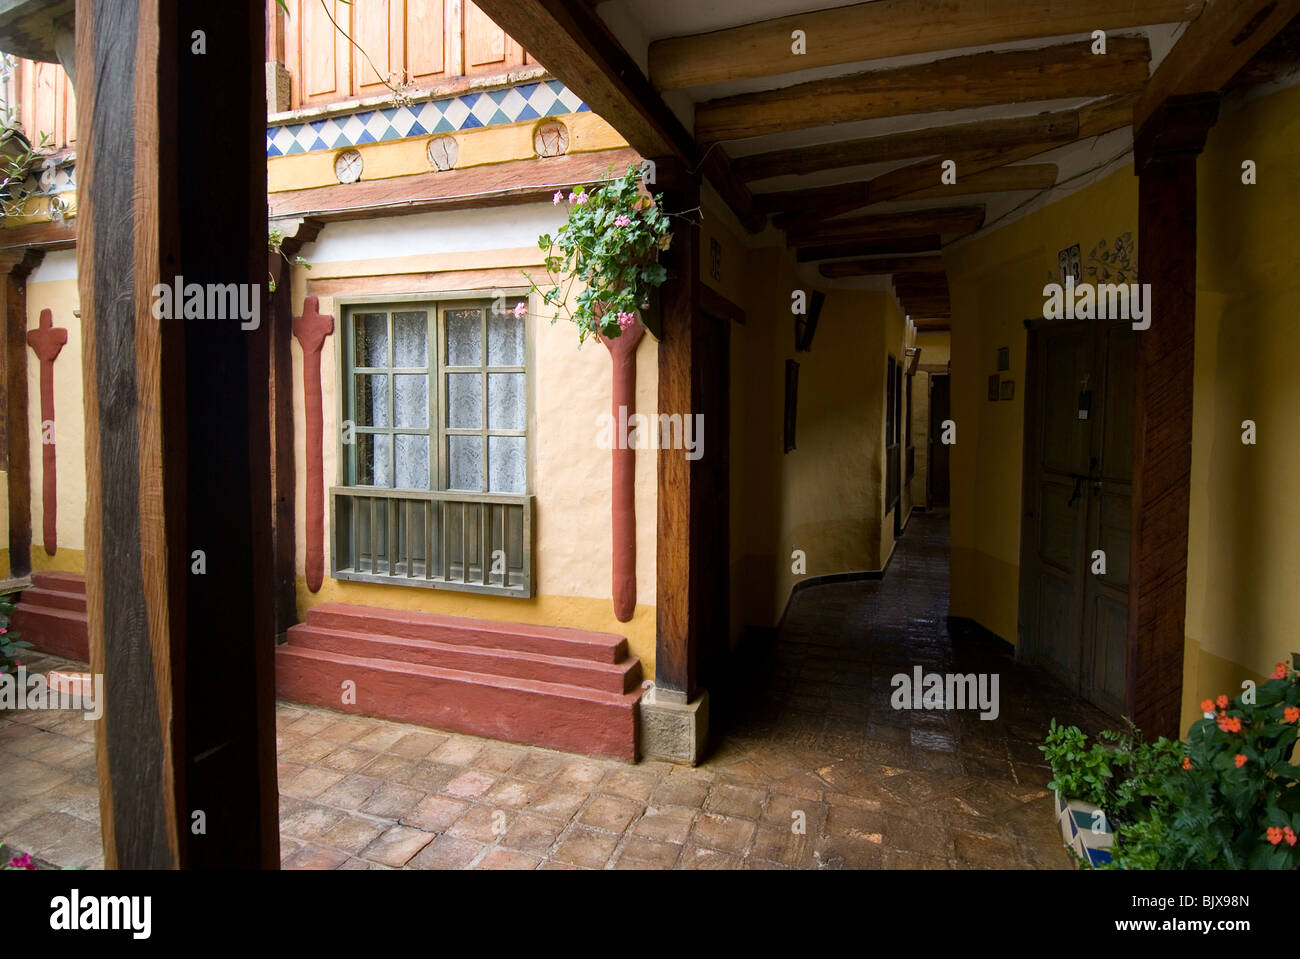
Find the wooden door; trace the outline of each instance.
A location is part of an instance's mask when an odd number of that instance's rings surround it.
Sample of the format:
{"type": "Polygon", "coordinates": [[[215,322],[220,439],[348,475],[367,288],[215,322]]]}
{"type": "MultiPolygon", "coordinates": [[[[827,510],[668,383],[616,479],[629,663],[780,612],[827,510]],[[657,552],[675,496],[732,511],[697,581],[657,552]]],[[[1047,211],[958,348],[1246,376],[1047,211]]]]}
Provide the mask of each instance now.
{"type": "Polygon", "coordinates": [[[1066,323],[1054,321],[1030,330],[1026,416],[1020,614],[1024,656],[1049,670],[1081,695],[1114,714],[1122,711],[1126,670],[1129,510],[1131,490],[1132,400],[1135,340],[1128,325],[1091,321],[1066,323]]]}
{"type": "Polygon", "coordinates": [[[928,507],[932,509],[949,507],[949,473],[950,451],[949,445],[942,442],[944,424],[950,417],[950,377],[945,374],[932,374],[930,378],[930,393],[927,470],[928,507]]]}

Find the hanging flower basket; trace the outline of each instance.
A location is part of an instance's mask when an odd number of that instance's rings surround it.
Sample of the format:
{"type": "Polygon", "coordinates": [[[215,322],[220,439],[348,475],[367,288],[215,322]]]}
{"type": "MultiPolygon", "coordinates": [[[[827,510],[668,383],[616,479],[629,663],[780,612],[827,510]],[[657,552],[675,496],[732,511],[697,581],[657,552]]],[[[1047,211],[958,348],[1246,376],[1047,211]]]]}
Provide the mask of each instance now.
{"type": "Polygon", "coordinates": [[[552,202],[569,204],[568,221],[553,235],[540,235],[538,245],[545,253],[546,283],[540,284],[525,271],[530,286],[554,311],[552,323],[563,317],[577,324],[580,344],[588,337],[614,339],[637,323],[637,311],[646,308],[651,291],[664,283],[667,273],[657,257],[671,242],[669,215],[662,211],[659,196],[653,196],[645,189],[639,167],[630,167],[624,175],[594,187],[576,186],[571,192],[557,191],[552,202]],[[571,308],[569,294],[575,281],[583,285],[571,308]]]}

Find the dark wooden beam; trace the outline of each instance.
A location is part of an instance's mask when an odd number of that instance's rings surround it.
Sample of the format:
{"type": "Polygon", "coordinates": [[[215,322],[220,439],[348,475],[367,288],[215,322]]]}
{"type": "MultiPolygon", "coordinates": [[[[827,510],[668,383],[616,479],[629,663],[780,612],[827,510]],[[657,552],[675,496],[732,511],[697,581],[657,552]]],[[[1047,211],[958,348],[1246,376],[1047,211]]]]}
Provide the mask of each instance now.
{"type": "Polygon", "coordinates": [[[943,256],[903,256],[855,260],[822,264],[819,269],[820,275],[830,278],[841,278],[872,275],[885,275],[903,272],[915,273],[922,272],[931,272],[942,273],[945,269],[943,256]]]}
{"type": "Polygon", "coordinates": [[[0,250],[24,252],[29,249],[57,250],[74,248],[77,240],[76,220],[71,221],[53,221],[28,224],[18,227],[0,229],[0,250]]]}
{"type": "Polygon", "coordinates": [[[886,58],[1018,41],[1193,20],[1200,12],[1205,0],[1062,0],[878,0],[868,3],[801,13],[706,33],[655,40],[648,49],[650,79],[658,90],[669,90],[886,58]],[[792,33],[802,29],[807,39],[805,52],[796,54],[792,48],[792,33]]]}
{"type": "Polygon", "coordinates": [[[1055,185],[1059,175],[1059,167],[1052,162],[999,167],[972,173],[965,173],[958,167],[956,183],[942,184],[908,194],[908,199],[927,199],[954,196],[1004,192],[1037,191],[1048,189],[1055,185]]]}
{"type": "Polygon", "coordinates": [[[970,54],[926,63],[819,80],[776,89],[716,99],[697,105],[695,113],[695,136],[703,144],[868,119],[1044,100],[1140,92],[1147,80],[1150,52],[1146,38],[1112,37],[1106,55],[1093,55],[1090,42],[1064,44],[1029,50],[970,54]]]}
{"type": "Polygon", "coordinates": [[[108,868],[234,867],[275,869],[279,863],[273,691],[267,326],[261,292],[266,282],[265,5],[254,0],[224,5],[218,18],[202,7],[155,0],[77,0],[79,205],[78,281],[82,314],[86,441],[86,584],[91,666],[105,678],[105,710],[95,732],[105,858],[108,868]],[[255,329],[240,319],[155,317],[156,289],[183,276],[186,284],[237,283],[258,317],[255,329]],[[205,31],[207,55],[191,56],[192,34],[205,31]],[[220,184],[220,189],[186,189],[193,184],[220,184]]]}
{"type": "MultiPolygon", "coordinates": [[[[801,175],[831,169],[939,155],[947,156],[979,150],[998,151],[1027,144],[1071,142],[1079,137],[1079,114],[1077,110],[1064,110],[1025,116],[930,127],[918,130],[823,144],[796,149],[784,149],[735,158],[732,165],[737,176],[749,181],[787,175],[801,175]]],[[[760,202],[761,193],[754,198],[760,202]]]]}
{"type": "Polygon", "coordinates": [[[1197,157],[1218,114],[1218,95],[1171,99],[1160,106],[1139,132],[1135,144],[1135,167],[1139,177],[1139,273],[1144,284],[1150,284],[1151,326],[1137,333],[1134,411],[1126,702],[1125,711],[1149,737],[1179,737],[1185,643],[1186,580],[1192,446],[1197,243],[1197,157]]]}
{"type": "Polygon", "coordinates": [[[1134,128],[1141,128],[1164,101],[1172,97],[1218,92],[1271,40],[1300,13],[1300,0],[1211,0],[1199,17],[1190,24],[1150,78],[1134,111],[1134,128]]]}
{"type": "MultiPolygon", "coordinates": [[[[663,449],[658,452],[656,563],[656,695],[688,702],[697,694],[700,599],[694,561],[704,511],[711,507],[703,502],[684,450],[663,449]]],[[[679,222],[671,247],[662,258],[670,279],[661,289],[662,330],[658,350],[658,410],[686,416],[696,412],[695,377],[696,342],[703,319],[700,314],[699,227],[690,219],[679,222]]],[[[670,209],[689,209],[699,205],[698,191],[689,189],[664,195],[670,209]]]]}
{"type": "Polygon", "coordinates": [[[941,242],[939,235],[931,235],[916,237],[900,237],[892,240],[860,242],[844,242],[799,248],[795,251],[797,262],[811,262],[853,257],[867,257],[879,255],[897,255],[933,252],[940,250],[941,242]]]}
{"type": "Polygon", "coordinates": [[[584,100],[591,110],[611,124],[642,157],[673,156],[696,174],[702,172],[747,229],[754,233],[763,227],[766,220],[754,211],[748,189],[731,171],[726,153],[715,150],[705,156],[688,130],[665,103],[592,7],[581,0],[483,0],[479,8],[584,100]]]}
{"type": "Polygon", "coordinates": [[[807,231],[791,231],[788,235],[788,245],[799,247],[819,246],[830,244],[921,237],[936,234],[964,234],[976,231],[983,224],[985,208],[982,204],[969,206],[940,208],[826,221],[807,231]]]}
{"type": "Polygon", "coordinates": [[[43,256],[43,252],[12,249],[0,253],[0,316],[3,320],[3,420],[5,444],[4,453],[8,502],[8,539],[10,577],[24,576],[31,571],[31,493],[30,442],[28,409],[26,280],[43,256]]]}

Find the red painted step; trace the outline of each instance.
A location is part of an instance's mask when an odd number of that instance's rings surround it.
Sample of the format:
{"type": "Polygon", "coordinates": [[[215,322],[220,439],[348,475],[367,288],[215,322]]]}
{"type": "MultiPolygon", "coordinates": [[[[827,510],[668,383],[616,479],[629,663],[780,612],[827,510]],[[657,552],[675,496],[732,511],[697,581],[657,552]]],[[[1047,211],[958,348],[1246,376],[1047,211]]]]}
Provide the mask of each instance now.
{"type": "Polygon", "coordinates": [[[636,753],[636,706],[640,693],[640,660],[628,655],[626,638],[612,634],[325,602],[308,610],[306,622],[289,628],[287,645],[277,648],[277,696],[287,700],[505,740],[633,761],[636,753]],[[356,704],[342,703],[343,682],[356,683],[356,704]]]}
{"type": "Polygon", "coordinates": [[[82,662],[89,662],[88,635],[84,575],[64,572],[35,572],[33,576],[33,587],[23,591],[10,622],[20,639],[32,643],[35,650],[82,662]]]}
{"type": "Polygon", "coordinates": [[[583,754],[635,761],[636,704],[641,691],[619,694],[578,687],[387,660],[350,656],[335,652],[290,645],[277,649],[276,696],[292,701],[307,702],[349,712],[446,729],[506,741],[543,746],[583,754]],[[345,681],[355,682],[356,704],[342,704],[340,694],[345,681]]]}
{"type": "Polygon", "coordinates": [[[288,633],[289,645],[342,653],[366,658],[383,659],[510,677],[571,685],[617,693],[630,692],[640,684],[641,674],[639,658],[631,657],[614,664],[486,647],[461,646],[432,640],[380,635],[362,635],[352,631],[328,629],[308,623],[292,627],[288,633]]]}
{"type": "Polygon", "coordinates": [[[410,638],[438,640],[460,645],[469,645],[583,659],[615,664],[627,657],[626,639],[618,635],[555,627],[448,616],[416,611],[396,610],[337,603],[323,603],[309,609],[306,621],[308,625],[410,638]]]}

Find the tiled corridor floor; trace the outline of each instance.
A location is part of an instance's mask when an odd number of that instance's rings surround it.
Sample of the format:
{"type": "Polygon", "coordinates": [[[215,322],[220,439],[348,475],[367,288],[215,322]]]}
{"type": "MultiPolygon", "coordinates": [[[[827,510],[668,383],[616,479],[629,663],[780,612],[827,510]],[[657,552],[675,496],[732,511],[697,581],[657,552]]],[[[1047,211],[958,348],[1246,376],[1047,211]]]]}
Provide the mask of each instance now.
{"type": "MultiPolygon", "coordinates": [[[[277,710],[282,858],[288,868],[1070,868],[1052,817],[1047,771],[1036,748],[1052,715],[1095,728],[1106,720],[1050,679],[976,639],[949,636],[947,624],[947,522],[944,516],[916,514],[883,580],[808,587],[796,595],[776,643],[751,657],[752,670],[738,685],[745,693],[707,762],[694,769],[653,762],[627,765],[285,704],[277,710]],[[985,722],[974,712],[893,710],[890,677],[919,665],[927,672],[992,672],[1000,676],[1000,716],[985,722]]],[[[98,817],[91,729],[82,719],[49,711],[0,716],[0,840],[57,865],[99,865],[98,817]]]]}

